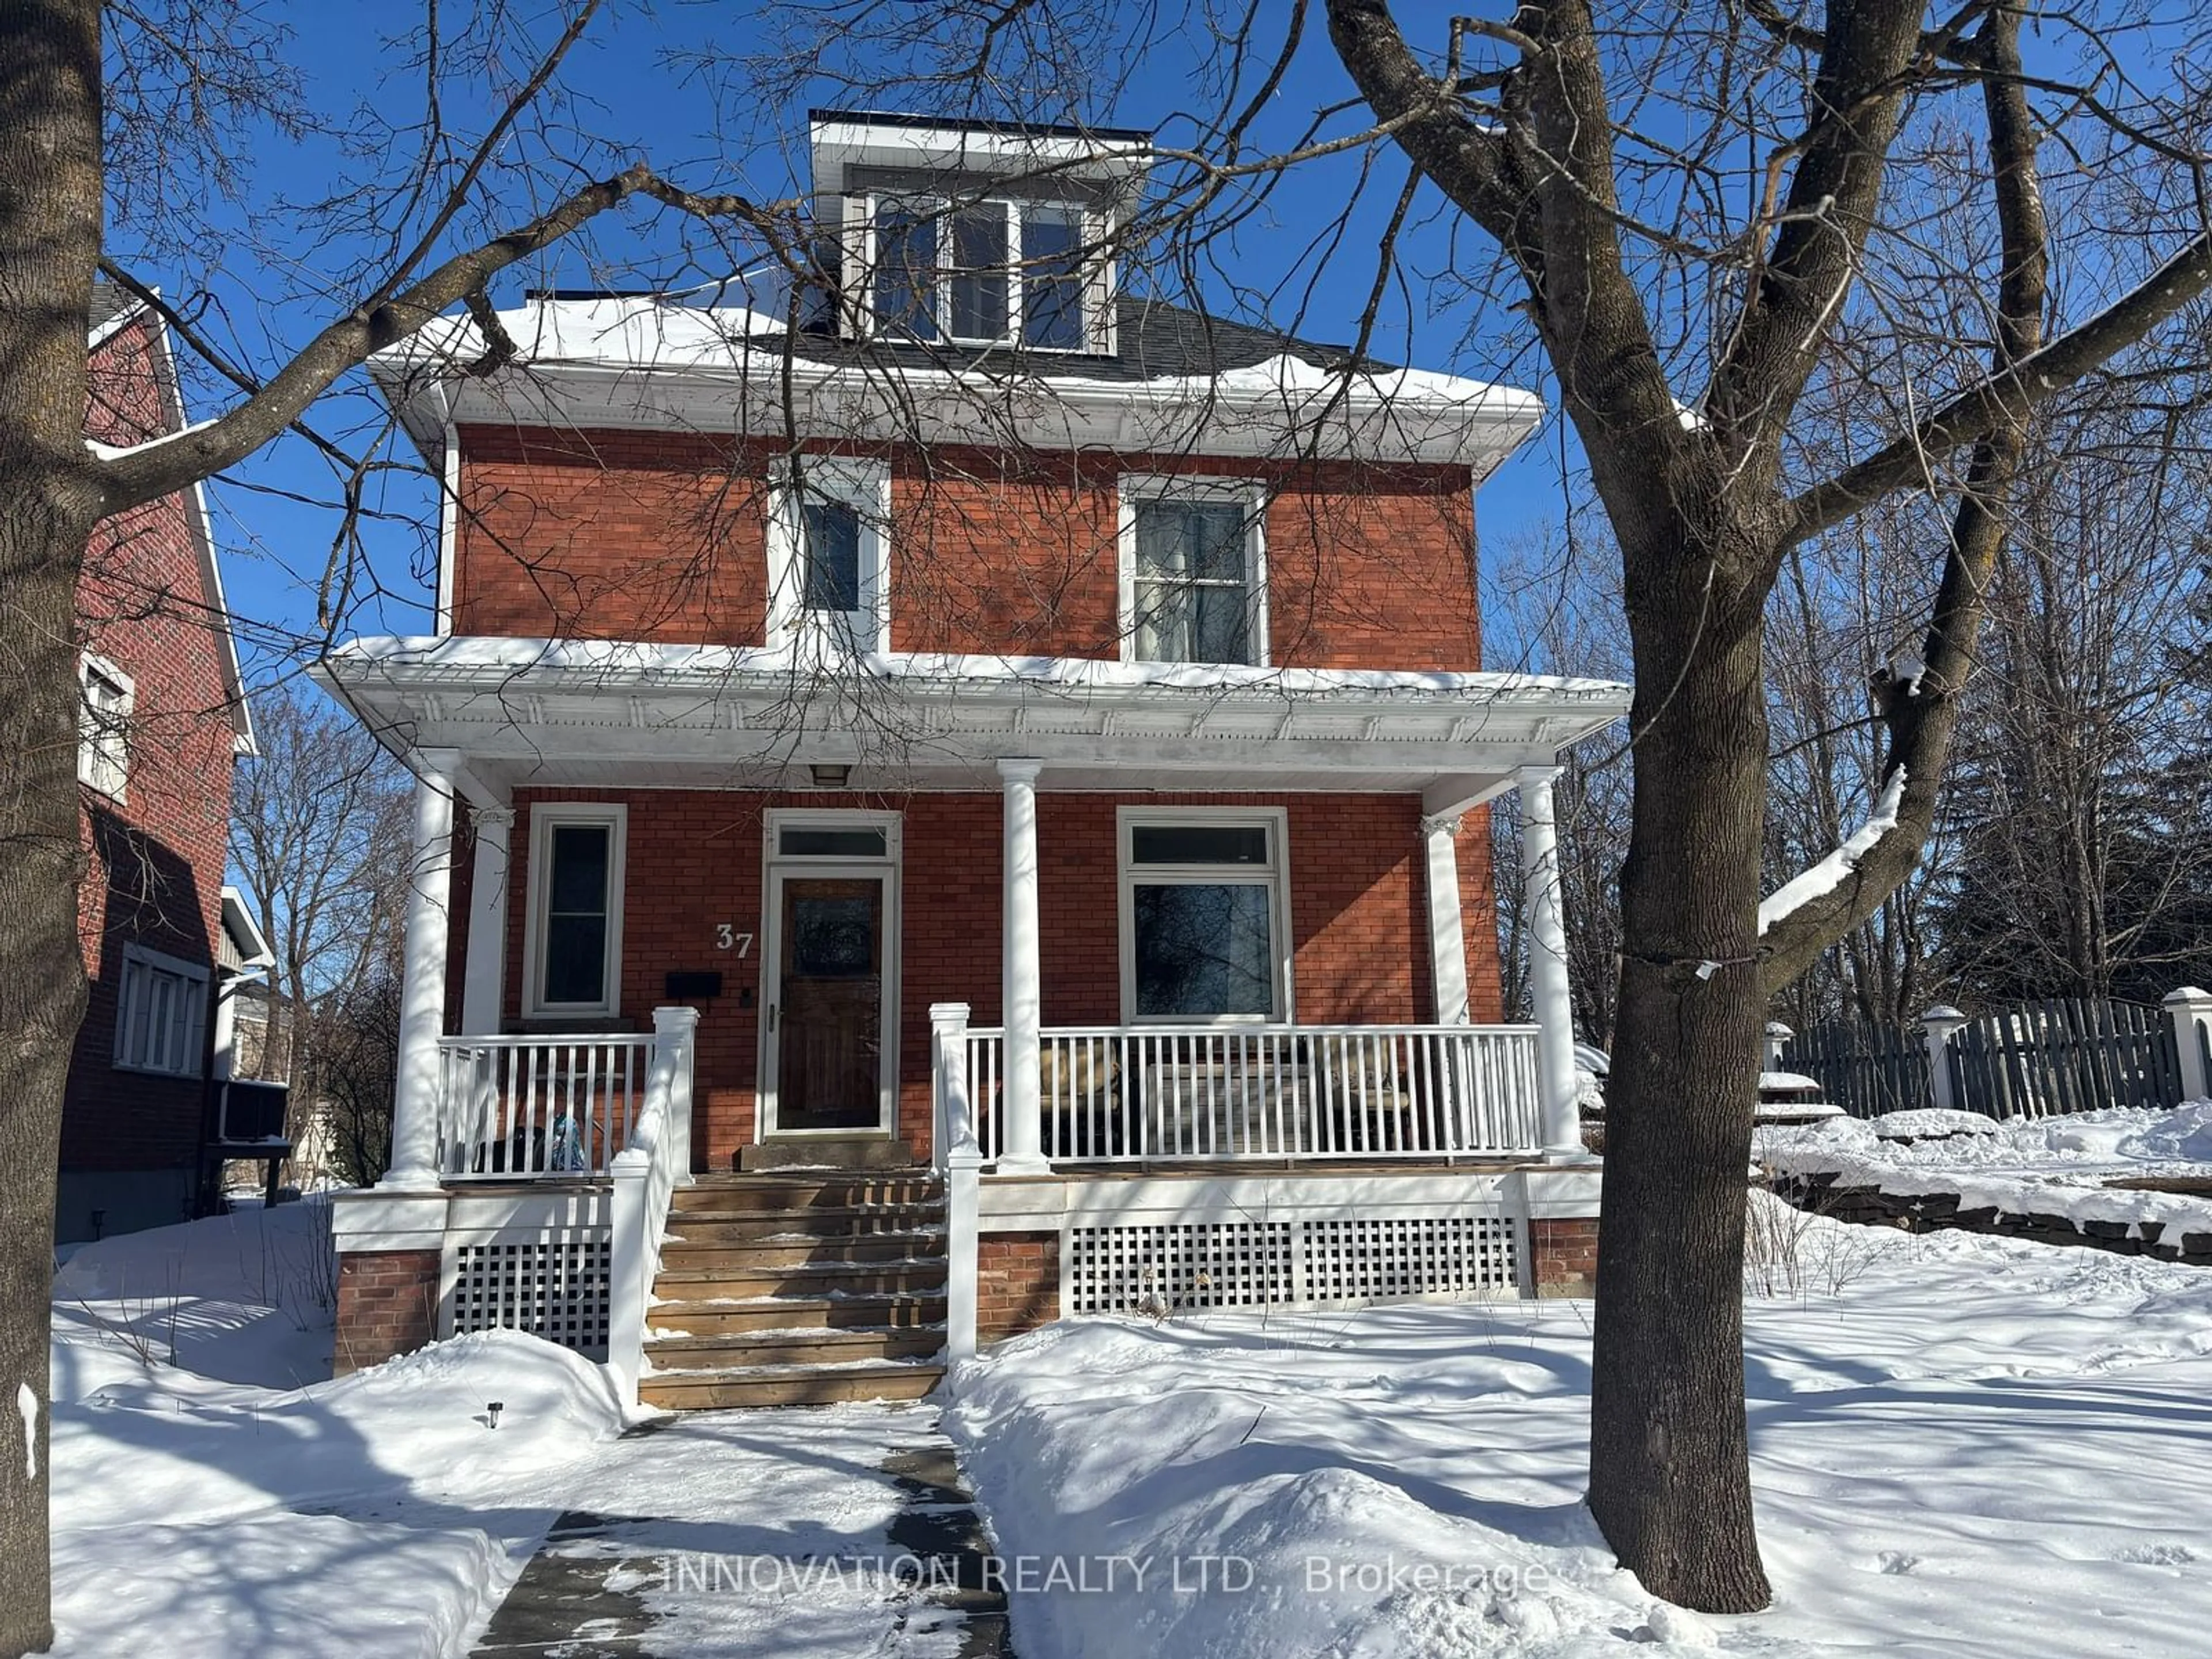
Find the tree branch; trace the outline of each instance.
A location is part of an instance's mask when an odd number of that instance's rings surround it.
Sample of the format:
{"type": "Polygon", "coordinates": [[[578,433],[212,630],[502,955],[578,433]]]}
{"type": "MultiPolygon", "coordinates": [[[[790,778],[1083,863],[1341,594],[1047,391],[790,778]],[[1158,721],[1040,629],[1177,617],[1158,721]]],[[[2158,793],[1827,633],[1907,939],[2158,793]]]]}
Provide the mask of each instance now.
{"type": "MultiPolygon", "coordinates": [[[[1959,505],[1918,676],[1904,683],[1880,676],[1874,690],[1891,740],[1881,771],[1885,791],[1902,777],[1893,822],[1863,850],[1846,880],[1774,921],[1762,938],[1761,983],[1770,994],[1793,981],[1826,949],[1869,919],[1910,875],[1933,828],[1941,782],[2008,525],[2007,498],[2026,455],[2031,408],[2022,406],[1996,423],[1978,442],[1959,505]]],[[[1993,13],[1975,40],[1977,51],[1997,72],[1983,85],[2002,253],[1993,368],[2014,374],[2038,356],[2048,289],[2048,229],[2036,163],[2037,127],[2019,76],[2021,13],[2005,8],[1993,13]]]]}
{"type": "Polygon", "coordinates": [[[587,185],[547,213],[502,237],[453,256],[389,301],[360,307],[326,327],[264,386],[213,422],[173,438],[140,447],[96,465],[105,515],[161,497],[238,464],[294,423],[308,405],[340,377],[376,352],[411,335],[453,305],[480,291],[495,274],[567,236],[592,218],[618,205],[653,179],[641,162],[609,179],[587,185]]]}
{"type": "MultiPolygon", "coordinates": [[[[1932,462],[2027,414],[2149,333],[2212,286],[2212,231],[2202,232],[2150,277],[2093,318],[2032,356],[2000,370],[1951,399],[1913,431],[1901,435],[1836,477],[1802,493],[1791,501],[1783,549],[1841,524],[1883,495],[1926,481],[1932,462]]],[[[2019,91],[2017,83],[1992,80],[1991,88],[2019,91]]]]}

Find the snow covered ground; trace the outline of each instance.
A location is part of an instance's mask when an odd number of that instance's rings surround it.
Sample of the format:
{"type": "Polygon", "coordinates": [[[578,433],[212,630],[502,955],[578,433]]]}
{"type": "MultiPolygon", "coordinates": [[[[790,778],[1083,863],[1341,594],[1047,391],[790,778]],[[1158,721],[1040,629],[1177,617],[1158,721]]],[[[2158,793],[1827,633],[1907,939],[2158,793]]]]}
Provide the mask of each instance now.
{"type": "Polygon", "coordinates": [[[470,1335],[332,1382],[326,1210],[313,1201],[123,1237],[81,1248],[58,1273],[54,1306],[52,1486],[57,1654],[225,1659],[256,1653],[394,1659],[468,1653],[558,1516],[590,1510],[601,1522],[554,1550],[603,1564],[611,1589],[652,1634],[645,1650],[701,1659],[951,1659],[962,1650],[958,1622],[915,1591],[929,1585],[890,1529],[912,1496],[887,1464],[940,1439],[935,1407],[921,1403],[694,1417],[655,1434],[619,1439],[625,1421],[599,1366],[533,1338],[503,1332],[470,1335]]]}
{"type": "Polygon", "coordinates": [[[2198,1101],[2172,1109],[2112,1109],[2073,1115],[1948,1126],[1972,1131],[1901,1143],[1883,1134],[1939,1135],[1950,1115],[1927,1110],[1896,1113],[1867,1122],[1840,1119],[1800,1129],[1761,1129],[1754,1155],[1779,1172],[1832,1176],[1839,1186],[1869,1186],[1899,1194],[1957,1192],[1963,1208],[2130,1223],[2159,1221],[2168,1241],[2192,1233],[2212,1233],[2212,1196],[2114,1188],[2115,1180],[2212,1181],[2212,1102],[2198,1101]]]}
{"type": "Polygon", "coordinates": [[[1771,1656],[1886,1653],[2000,1659],[2045,1655],[2197,1656],[2212,1616],[2212,1273],[2169,1264],[1953,1232],[1916,1237],[1786,1212],[1781,1220],[1808,1293],[1747,1306],[1755,1493],[1777,1606],[1755,1618],[1701,1620],[1656,1605],[1611,1560],[1582,1507],[1589,1354],[1587,1304],[1491,1304],[1066,1323],[1000,1347],[959,1370],[948,1419],[1006,1556],[1091,1564],[1091,1581],[1015,1597],[1015,1634],[1024,1659],[1439,1658],[1495,1654],[1547,1659],[1703,1648],[1771,1656]],[[1113,1559],[1122,1565],[1115,1595],[1096,1590],[1113,1559]]]}
{"type": "MultiPolygon", "coordinates": [[[[1656,1604],[1611,1560],[1582,1507],[1589,1352],[1587,1304],[1490,1304],[1069,1322],[1003,1346],[957,1370],[945,1415],[990,1520],[1023,1659],[1450,1659],[1490,1654],[1554,1659],[1710,1649],[1782,1659],[1878,1653],[1972,1659],[2202,1653],[2212,1609],[2212,1272],[1971,1234],[1850,1227],[1759,1195],[1762,1261],[1746,1315],[1755,1489],[1777,1607],[1751,1619],[1701,1620],[1656,1604]]],[[[899,1457],[933,1438],[935,1405],[714,1415],[631,1438],[598,1367],[522,1335],[474,1335],[333,1383],[313,1205],[112,1240],[82,1249],[57,1279],[54,1435],[56,1613],[64,1655],[464,1654],[559,1514],[586,1510],[603,1518],[560,1550],[641,1613],[643,1651],[714,1659],[838,1659],[860,1653],[951,1659],[960,1637],[898,1580],[899,1457]],[[701,1558],[706,1578],[670,1582],[661,1556],[701,1558]]],[[[2203,1125],[2069,1121],[2081,1157],[2193,1163],[2203,1125]]]]}
{"type": "Polygon", "coordinates": [[[52,1467],[57,1653],[103,1656],[137,1652],[198,1659],[256,1652],[409,1656],[444,1654],[512,1579],[563,1500],[545,1478],[620,1431],[623,1418],[599,1367],[532,1338],[496,1334],[470,1337],[335,1382],[330,1380],[331,1295],[325,1206],[305,1202],[121,1237],[78,1249],[56,1277],[52,1467]],[[496,1431],[486,1423],[490,1400],[504,1406],[496,1431]]]}

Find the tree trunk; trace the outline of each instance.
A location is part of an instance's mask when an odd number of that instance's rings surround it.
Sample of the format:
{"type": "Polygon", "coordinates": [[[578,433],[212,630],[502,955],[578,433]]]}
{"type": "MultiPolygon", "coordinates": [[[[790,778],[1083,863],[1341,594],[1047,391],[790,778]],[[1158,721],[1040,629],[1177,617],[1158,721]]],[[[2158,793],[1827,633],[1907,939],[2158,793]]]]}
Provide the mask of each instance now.
{"type": "Polygon", "coordinates": [[[101,209],[100,9],[96,0],[0,0],[0,370],[9,384],[0,427],[0,1030],[11,1039],[0,1051],[0,1656],[40,1650],[52,1643],[47,1503],[47,1416],[53,1223],[61,1110],[71,1049],[87,998],[76,920],[82,855],[76,770],[78,731],[75,589],[88,538],[100,517],[99,491],[82,443],[89,283],[99,250],[101,209]]]}
{"type": "Polygon", "coordinates": [[[1633,831],[1622,873],[1623,952],[1608,1095],[1594,1352],[1589,1504],[1607,1540],[1653,1595],[1707,1612],[1750,1612],[1771,1599],[1756,1541],[1749,1487],[1741,1337],[1746,1177],[1765,1006],[1754,962],[1767,739],[1757,605],[1703,592],[1695,559],[1628,556],[1636,671],[1633,831]]]}

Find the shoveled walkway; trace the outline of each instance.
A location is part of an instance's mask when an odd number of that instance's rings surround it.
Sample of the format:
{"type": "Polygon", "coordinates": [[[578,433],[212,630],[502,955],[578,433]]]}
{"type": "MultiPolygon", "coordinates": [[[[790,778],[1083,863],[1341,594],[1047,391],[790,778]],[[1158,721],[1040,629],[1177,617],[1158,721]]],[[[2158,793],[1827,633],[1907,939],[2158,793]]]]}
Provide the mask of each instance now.
{"type": "Polygon", "coordinates": [[[562,1514],[471,1649],[477,1659],[1011,1659],[1004,1599],[983,1582],[987,1540],[932,1404],[915,1402],[691,1414],[624,1437],[575,1482],[592,1506],[562,1514]]]}

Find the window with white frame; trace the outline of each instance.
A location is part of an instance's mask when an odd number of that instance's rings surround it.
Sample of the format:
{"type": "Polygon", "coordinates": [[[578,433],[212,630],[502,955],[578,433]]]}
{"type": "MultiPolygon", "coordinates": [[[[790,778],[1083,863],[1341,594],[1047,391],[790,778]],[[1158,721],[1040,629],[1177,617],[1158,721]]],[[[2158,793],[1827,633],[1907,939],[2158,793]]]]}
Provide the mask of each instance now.
{"type": "Polygon", "coordinates": [[[526,1017],[613,1016],[619,1013],[622,917],[627,814],[621,805],[548,804],[532,809],[526,951],[528,975],[522,1006],[526,1017]]]}
{"type": "Polygon", "coordinates": [[[1277,809],[1259,811],[1124,809],[1121,815],[1121,914],[1124,1015],[1132,1021],[1282,1021],[1288,1011],[1288,903],[1284,881],[1285,815],[1277,809]]]}
{"type": "Polygon", "coordinates": [[[1124,649],[1127,660],[1261,665],[1267,660],[1262,497],[1248,484],[1176,480],[1124,480],[1121,489],[1121,526],[1124,649]]]}
{"type": "Polygon", "coordinates": [[[783,475],[778,484],[772,552],[771,635],[781,642],[799,635],[830,641],[862,652],[886,648],[888,617],[890,485],[888,468],[878,463],[845,459],[806,459],[783,475]]]}
{"type": "Polygon", "coordinates": [[[205,1015],[209,969],[133,944],[124,945],[112,1063],[117,1068],[187,1078],[202,1076],[207,1037],[205,1015]]]}
{"type": "Polygon", "coordinates": [[[1079,204],[994,199],[957,201],[929,196],[879,195],[866,198],[872,289],[867,299],[881,331],[921,341],[975,344],[1018,344],[1041,350],[1084,351],[1103,335],[1100,312],[1108,279],[1085,262],[1087,211],[1079,204]]]}
{"type": "Polygon", "coordinates": [[[124,799],[128,770],[129,728],[135,702],[135,686],[131,678],[106,659],[87,653],[80,658],[81,702],[78,779],[82,783],[118,800],[124,799]]]}

